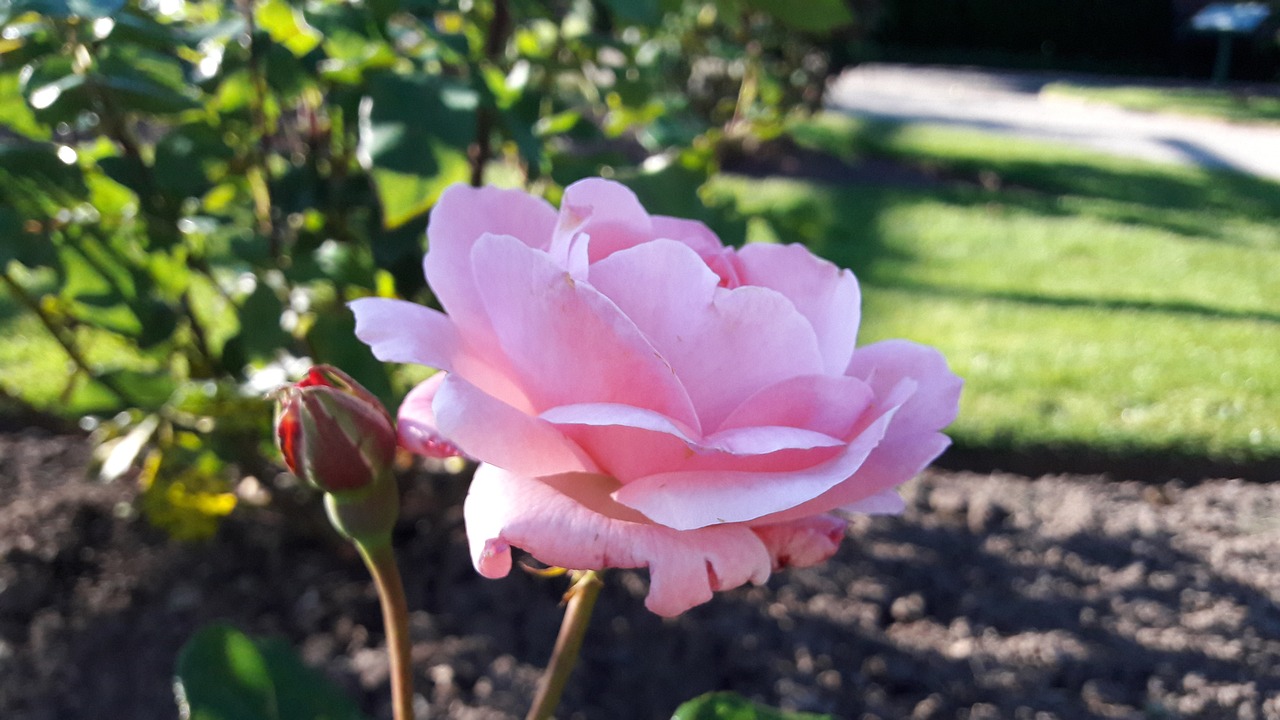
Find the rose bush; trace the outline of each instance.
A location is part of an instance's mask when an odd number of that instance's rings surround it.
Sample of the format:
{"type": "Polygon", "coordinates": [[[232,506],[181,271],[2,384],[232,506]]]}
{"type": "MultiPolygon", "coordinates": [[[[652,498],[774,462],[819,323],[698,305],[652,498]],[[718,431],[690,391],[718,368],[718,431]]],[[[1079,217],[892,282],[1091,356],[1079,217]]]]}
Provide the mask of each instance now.
{"type": "Polygon", "coordinates": [[[648,567],[650,575],[649,609],[671,616],[710,599],[714,591],[764,581],[774,569],[818,563],[834,553],[846,529],[840,512],[896,512],[904,506],[894,489],[927,466],[950,442],[940,431],[955,418],[961,383],[936,350],[902,340],[855,348],[861,297],[855,276],[795,245],[724,246],[702,223],[648,214],[628,188],[594,178],[567,187],[559,213],[542,200],[518,191],[456,186],[446,191],[431,214],[424,272],[446,313],[398,300],[370,298],[353,302],[358,334],[383,361],[418,363],[443,370],[412,390],[399,411],[400,442],[411,450],[435,456],[459,451],[480,461],[466,502],[465,518],[475,566],[488,578],[507,574],[514,545],[547,564],[571,568],[648,567]]]}

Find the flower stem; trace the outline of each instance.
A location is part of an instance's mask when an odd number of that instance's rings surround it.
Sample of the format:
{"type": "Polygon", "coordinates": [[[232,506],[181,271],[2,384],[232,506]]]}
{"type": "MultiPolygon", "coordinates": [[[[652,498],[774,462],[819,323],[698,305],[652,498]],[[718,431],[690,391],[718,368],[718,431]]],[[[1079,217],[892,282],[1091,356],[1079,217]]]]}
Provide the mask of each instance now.
{"type": "Polygon", "coordinates": [[[384,624],[389,658],[393,714],[394,720],[413,720],[412,699],[413,695],[408,628],[408,614],[403,585],[389,539],[385,542],[381,542],[371,546],[359,542],[355,543],[373,578],[380,602],[384,624]]]}
{"type": "Polygon", "coordinates": [[[594,605],[604,584],[596,571],[581,571],[575,573],[575,581],[566,594],[567,604],[563,621],[552,655],[526,720],[549,720],[558,704],[569,677],[578,658],[594,605]]]}

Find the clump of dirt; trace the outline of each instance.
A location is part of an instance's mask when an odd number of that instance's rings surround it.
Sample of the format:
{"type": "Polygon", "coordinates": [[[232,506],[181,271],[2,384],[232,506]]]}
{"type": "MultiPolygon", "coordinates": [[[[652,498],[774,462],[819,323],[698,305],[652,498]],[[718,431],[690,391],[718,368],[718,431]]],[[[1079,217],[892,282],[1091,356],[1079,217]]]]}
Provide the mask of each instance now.
{"type": "MultiPolygon", "coordinates": [[[[783,708],[830,713],[838,718],[1280,718],[1280,486],[1230,481],[1133,483],[1092,476],[1021,476],[932,472],[907,486],[908,511],[900,517],[859,518],[837,557],[820,567],[778,573],[767,585],[728,592],[675,620],[661,620],[643,610],[644,573],[611,572],[561,718],[666,718],[682,699],[725,688],[783,708]]],[[[179,646],[202,624],[221,619],[252,633],[284,636],[312,663],[354,695],[371,717],[389,718],[378,604],[356,556],[315,521],[320,509],[283,503],[236,512],[210,543],[180,546],[129,512],[133,488],[84,480],[85,440],[32,431],[0,438],[0,715],[17,720],[175,717],[170,678],[179,646]]],[[[424,718],[522,718],[558,627],[563,582],[518,573],[498,582],[479,578],[470,567],[457,504],[466,490],[462,476],[423,474],[405,480],[405,514],[395,536],[409,593],[416,682],[424,718]]]]}

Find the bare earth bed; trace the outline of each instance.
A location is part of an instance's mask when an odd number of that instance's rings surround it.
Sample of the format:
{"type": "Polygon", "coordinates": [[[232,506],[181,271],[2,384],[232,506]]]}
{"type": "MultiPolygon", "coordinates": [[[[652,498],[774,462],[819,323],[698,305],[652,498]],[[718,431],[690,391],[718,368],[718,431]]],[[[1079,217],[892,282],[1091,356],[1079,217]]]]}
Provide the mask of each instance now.
{"type": "MultiPolygon", "coordinates": [[[[1280,486],[1220,480],[1133,483],[1092,476],[1024,476],[934,472],[907,487],[909,510],[900,518],[860,518],[836,559],[821,567],[778,574],[767,586],[730,592],[676,620],[664,621],[643,610],[644,574],[611,572],[561,718],[667,718],[678,701],[710,690],[731,689],[771,704],[848,718],[1181,718],[1280,719],[1280,486]]],[[[30,431],[0,436],[0,715],[15,720],[177,717],[171,689],[172,664],[182,642],[204,623],[223,619],[250,633],[282,636],[359,700],[371,717],[388,718],[378,607],[357,559],[316,522],[320,508],[289,504],[239,511],[210,543],[180,546],[125,511],[134,489],[83,480],[88,449],[83,438],[30,431]]],[[[516,573],[502,582],[480,579],[470,567],[456,504],[465,490],[459,477],[422,475],[405,482],[405,519],[397,535],[411,606],[417,686],[424,699],[421,718],[521,718],[556,631],[563,582],[516,573]]]]}

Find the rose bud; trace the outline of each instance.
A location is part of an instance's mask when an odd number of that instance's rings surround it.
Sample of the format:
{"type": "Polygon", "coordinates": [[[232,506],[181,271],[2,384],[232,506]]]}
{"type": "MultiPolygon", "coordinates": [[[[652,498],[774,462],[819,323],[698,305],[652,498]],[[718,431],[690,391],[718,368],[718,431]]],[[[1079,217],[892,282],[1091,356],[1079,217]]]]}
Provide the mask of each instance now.
{"type": "Polygon", "coordinates": [[[290,471],[325,492],[342,495],[365,489],[387,476],[396,452],[396,431],[391,417],[377,398],[342,371],[330,366],[322,365],[311,368],[302,380],[279,391],[277,396],[276,437],[280,451],[290,471]]]}

